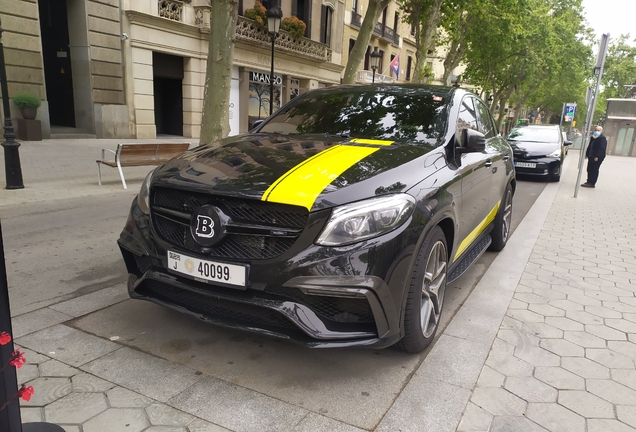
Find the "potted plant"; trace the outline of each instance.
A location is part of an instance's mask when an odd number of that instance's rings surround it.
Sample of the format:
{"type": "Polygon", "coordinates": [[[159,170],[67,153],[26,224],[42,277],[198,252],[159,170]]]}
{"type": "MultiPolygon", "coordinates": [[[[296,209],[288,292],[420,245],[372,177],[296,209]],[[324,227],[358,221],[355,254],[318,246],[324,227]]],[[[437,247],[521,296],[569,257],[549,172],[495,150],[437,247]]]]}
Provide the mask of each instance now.
{"type": "Polygon", "coordinates": [[[21,93],[14,96],[13,99],[14,104],[20,109],[21,114],[24,119],[30,120],[34,120],[37,115],[37,111],[41,104],[41,101],[39,97],[33,94],[29,93],[21,93]]]}
{"type": "Polygon", "coordinates": [[[282,21],[281,29],[287,31],[297,38],[303,37],[305,33],[306,29],[306,24],[302,20],[295,16],[290,17],[285,17],[282,21]]]}

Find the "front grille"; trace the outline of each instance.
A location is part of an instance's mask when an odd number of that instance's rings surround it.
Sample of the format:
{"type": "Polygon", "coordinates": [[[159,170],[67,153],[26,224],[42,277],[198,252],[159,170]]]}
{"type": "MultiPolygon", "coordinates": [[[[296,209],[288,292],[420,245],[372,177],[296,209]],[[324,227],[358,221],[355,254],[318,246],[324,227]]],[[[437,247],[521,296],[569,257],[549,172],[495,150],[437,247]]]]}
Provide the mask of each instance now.
{"type": "Polygon", "coordinates": [[[192,312],[211,318],[224,319],[239,324],[256,326],[260,327],[265,326],[276,328],[292,329],[297,330],[296,326],[281,314],[273,310],[249,304],[235,302],[208,296],[182,289],[154,280],[147,280],[136,290],[139,294],[182,307],[192,312]]]}
{"type": "Polygon", "coordinates": [[[372,311],[366,298],[346,298],[323,296],[307,295],[297,289],[283,289],[272,287],[267,287],[265,291],[280,298],[302,304],[308,307],[318,315],[330,321],[341,323],[363,323],[368,324],[375,323],[372,311]]]}
{"type": "Polygon", "coordinates": [[[152,195],[153,223],[156,231],[165,241],[189,251],[222,258],[245,259],[270,259],[282,254],[290,248],[307,222],[308,210],[302,207],[245,199],[218,196],[201,193],[165,188],[154,188],[152,195]],[[202,206],[207,204],[216,206],[229,216],[232,223],[244,224],[233,228],[221,242],[211,247],[203,247],[196,242],[190,233],[190,220],[192,213],[202,206]],[[283,236],[273,235],[268,229],[284,232],[283,236]],[[257,225],[259,229],[251,229],[250,225],[257,225]]]}
{"type": "Polygon", "coordinates": [[[215,205],[226,210],[234,222],[261,224],[279,228],[301,229],[305,227],[308,215],[307,209],[303,207],[253,200],[219,196],[166,188],[153,188],[153,205],[181,212],[191,213],[200,207],[207,204],[215,205]]]}

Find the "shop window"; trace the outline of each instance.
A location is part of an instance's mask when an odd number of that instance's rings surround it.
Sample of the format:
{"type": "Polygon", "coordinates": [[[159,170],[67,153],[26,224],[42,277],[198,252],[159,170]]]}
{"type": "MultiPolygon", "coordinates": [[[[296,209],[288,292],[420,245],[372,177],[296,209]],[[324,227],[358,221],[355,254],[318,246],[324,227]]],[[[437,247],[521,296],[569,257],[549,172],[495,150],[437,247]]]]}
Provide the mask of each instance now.
{"type": "Polygon", "coordinates": [[[291,79],[290,82],[290,101],[299,95],[300,85],[300,80],[296,79],[291,79]]]}

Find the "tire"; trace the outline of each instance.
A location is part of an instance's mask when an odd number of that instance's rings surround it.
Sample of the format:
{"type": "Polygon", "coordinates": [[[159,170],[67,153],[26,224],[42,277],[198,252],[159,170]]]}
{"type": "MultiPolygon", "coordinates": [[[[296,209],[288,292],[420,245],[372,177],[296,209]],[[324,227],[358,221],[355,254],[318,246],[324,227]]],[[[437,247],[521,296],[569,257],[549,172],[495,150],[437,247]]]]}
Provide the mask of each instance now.
{"type": "Polygon", "coordinates": [[[439,326],[440,318],[445,294],[448,263],[448,256],[446,238],[441,228],[437,226],[431,232],[423,243],[417,256],[409,288],[404,318],[404,337],[396,344],[401,350],[411,353],[419,353],[428,347],[431,343],[439,326]]]}
{"type": "Polygon", "coordinates": [[[491,234],[492,242],[488,249],[488,250],[497,252],[502,250],[507,243],[510,234],[512,210],[513,210],[513,198],[512,187],[509,183],[504,193],[502,200],[502,204],[499,209],[495,218],[494,227],[491,234]]]}
{"type": "Polygon", "coordinates": [[[550,180],[554,182],[558,182],[560,181],[562,166],[563,165],[559,165],[558,170],[554,173],[551,175],[550,180]]]}

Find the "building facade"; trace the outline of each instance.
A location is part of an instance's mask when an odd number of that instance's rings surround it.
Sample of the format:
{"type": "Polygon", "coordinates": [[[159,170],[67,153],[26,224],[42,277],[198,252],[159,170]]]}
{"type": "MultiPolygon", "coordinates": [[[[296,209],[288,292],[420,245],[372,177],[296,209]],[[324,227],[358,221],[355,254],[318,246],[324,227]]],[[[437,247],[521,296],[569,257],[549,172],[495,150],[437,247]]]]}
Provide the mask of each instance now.
{"type": "MultiPolygon", "coordinates": [[[[10,96],[25,92],[36,94],[43,102],[38,113],[44,138],[81,134],[103,138],[155,138],[160,134],[198,138],[200,134],[210,26],[210,0],[0,0],[0,8],[10,96]]],[[[304,37],[297,38],[282,30],[275,42],[274,76],[270,77],[271,57],[271,40],[268,31],[243,15],[255,5],[255,0],[239,0],[239,15],[236,31],[230,106],[231,135],[247,132],[255,120],[269,116],[270,81],[274,83],[274,110],[306,90],[339,84],[351,49],[357,37],[367,5],[367,0],[281,0],[280,4],[284,17],[296,16],[307,24],[304,37]]],[[[415,67],[415,42],[410,26],[402,21],[398,2],[393,0],[382,13],[376,25],[364,59],[356,77],[358,82],[371,82],[370,54],[376,46],[382,56],[375,82],[409,82],[415,67]],[[388,66],[397,57],[397,72],[388,66]]],[[[442,59],[431,53],[428,61],[434,83],[442,76],[442,59]]],[[[19,118],[19,111],[12,105],[12,117],[19,118]]],[[[266,9],[272,0],[261,0],[266,9]]]]}
{"type": "MultiPolygon", "coordinates": [[[[200,133],[209,32],[210,7],[207,0],[0,0],[0,16],[2,20],[10,96],[24,91],[35,94],[44,100],[37,117],[42,121],[43,137],[56,136],[56,131],[92,134],[100,138],[152,138],[164,134],[198,138],[200,133]]],[[[270,78],[271,40],[266,30],[242,16],[245,10],[254,7],[254,0],[239,1],[239,17],[236,32],[230,111],[231,133],[247,132],[254,120],[269,116],[269,81],[274,80],[274,109],[303,91],[339,83],[342,70],[342,53],[344,0],[282,0],[283,16],[297,16],[307,23],[306,37],[296,38],[282,30],[275,43],[275,74],[270,78]]],[[[11,115],[20,116],[14,106],[11,115]]]]}
{"type": "Polygon", "coordinates": [[[606,137],[608,142],[607,153],[612,155],[627,156],[636,156],[636,99],[607,99],[607,110],[603,133],[606,137]]]}

